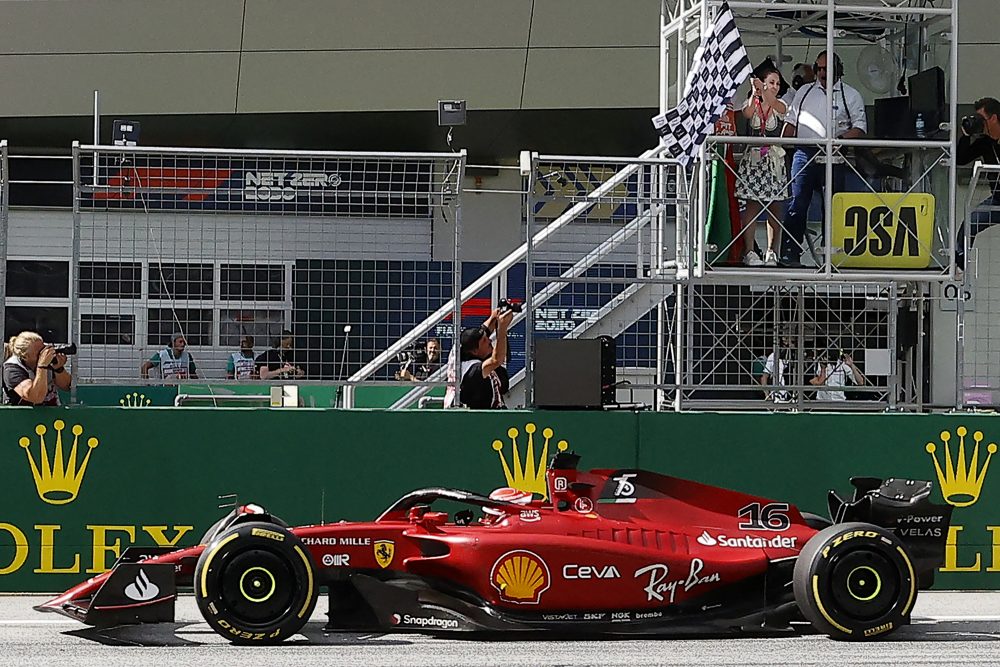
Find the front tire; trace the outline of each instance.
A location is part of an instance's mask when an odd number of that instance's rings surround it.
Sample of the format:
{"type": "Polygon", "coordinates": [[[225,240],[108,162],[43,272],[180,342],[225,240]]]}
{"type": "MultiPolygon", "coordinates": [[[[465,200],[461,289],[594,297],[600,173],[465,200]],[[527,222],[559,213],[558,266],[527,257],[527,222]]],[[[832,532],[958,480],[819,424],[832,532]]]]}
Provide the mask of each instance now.
{"type": "Polygon", "coordinates": [[[206,621],[219,634],[239,644],[277,644],[298,632],[310,618],[318,597],[314,565],[307,550],[299,539],[287,529],[271,523],[250,522],[237,525],[221,534],[208,545],[199,558],[195,572],[194,585],[197,604],[206,621]]]}
{"type": "Polygon", "coordinates": [[[796,601],[803,614],[818,631],[840,640],[865,640],[885,635],[907,624],[916,599],[917,581],[911,560],[903,544],[891,533],[874,525],[863,523],[845,523],[828,527],[813,536],[801,551],[794,568],[793,587],[796,601]]]}

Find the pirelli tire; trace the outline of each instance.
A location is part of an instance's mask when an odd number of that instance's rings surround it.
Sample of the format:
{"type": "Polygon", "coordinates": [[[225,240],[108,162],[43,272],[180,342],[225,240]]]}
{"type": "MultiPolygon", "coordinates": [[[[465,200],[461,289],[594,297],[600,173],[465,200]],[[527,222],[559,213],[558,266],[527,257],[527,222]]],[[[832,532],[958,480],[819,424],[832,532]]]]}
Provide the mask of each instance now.
{"type": "Polygon", "coordinates": [[[264,522],[250,522],[237,525],[219,535],[205,548],[196,565],[194,587],[197,604],[206,621],[219,634],[237,644],[255,645],[280,643],[297,633],[309,619],[315,607],[318,595],[315,568],[308,550],[297,537],[284,527],[264,522]]]}
{"type": "Polygon", "coordinates": [[[818,631],[838,640],[863,641],[885,636],[907,624],[916,599],[917,580],[911,559],[904,545],[891,533],[879,527],[864,523],[844,523],[823,529],[808,541],[796,560],[793,577],[794,597],[803,615],[818,631]]]}

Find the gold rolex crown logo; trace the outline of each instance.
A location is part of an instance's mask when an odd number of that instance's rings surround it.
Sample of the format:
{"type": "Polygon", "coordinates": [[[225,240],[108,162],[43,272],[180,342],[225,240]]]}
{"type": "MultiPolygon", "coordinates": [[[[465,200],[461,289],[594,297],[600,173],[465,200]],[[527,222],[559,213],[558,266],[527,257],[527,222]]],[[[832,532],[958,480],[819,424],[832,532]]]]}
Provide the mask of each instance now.
{"type": "MultiPolygon", "coordinates": [[[[494,440],[492,447],[498,453],[508,485],[515,489],[540,495],[544,500],[547,496],[546,474],[549,445],[554,433],[551,428],[544,428],[541,433],[544,439],[540,455],[536,460],[534,438],[537,428],[535,424],[529,422],[524,428],[527,438],[526,452],[523,461],[520,455],[518,443],[519,431],[513,426],[506,432],[512,443],[512,468],[503,453],[504,443],[500,440],[494,440]]],[[[556,446],[560,452],[568,448],[567,440],[560,440],[556,446]]]]}
{"type": "Polygon", "coordinates": [[[76,498],[86,470],[92,450],[99,445],[98,438],[92,437],[86,441],[87,450],[78,469],[77,464],[79,442],[84,428],[80,425],[74,425],[71,430],[73,439],[69,454],[64,460],[63,453],[63,431],[66,424],[61,420],[55,420],[53,425],[56,432],[55,447],[51,461],[45,437],[48,428],[43,424],[38,424],[35,428],[35,433],[39,436],[40,448],[38,462],[32,455],[30,437],[20,437],[19,444],[26,453],[38,495],[46,503],[57,505],[70,503],[76,498]]]}
{"type": "Polygon", "coordinates": [[[980,445],[984,438],[982,431],[973,432],[974,447],[970,458],[966,461],[965,440],[968,430],[963,425],[955,429],[959,439],[957,463],[953,461],[950,443],[952,437],[950,432],[944,430],[939,436],[944,445],[944,470],[935,453],[938,446],[933,442],[927,443],[925,450],[932,456],[944,499],[950,504],[956,507],[964,507],[972,505],[978,500],[992,455],[998,450],[996,443],[989,443],[986,449],[987,454],[980,470],[979,467],[979,457],[980,445]]]}
{"type": "Polygon", "coordinates": [[[138,408],[147,407],[151,405],[152,400],[144,395],[137,392],[133,392],[130,394],[126,393],[119,401],[120,407],[131,408],[138,408]]]}

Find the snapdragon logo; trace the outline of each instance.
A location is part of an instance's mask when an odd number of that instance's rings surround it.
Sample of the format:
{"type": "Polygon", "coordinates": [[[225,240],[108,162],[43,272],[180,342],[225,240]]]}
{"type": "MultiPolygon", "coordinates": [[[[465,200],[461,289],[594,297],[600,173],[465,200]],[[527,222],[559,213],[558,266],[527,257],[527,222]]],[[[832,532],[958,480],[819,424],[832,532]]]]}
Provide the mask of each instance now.
{"type": "Polygon", "coordinates": [[[397,614],[393,614],[392,619],[394,624],[399,625],[410,625],[424,628],[455,629],[459,626],[457,619],[450,619],[435,617],[417,617],[407,614],[401,615],[397,614]]]}
{"type": "Polygon", "coordinates": [[[797,538],[779,535],[769,538],[753,536],[728,537],[724,535],[713,537],[706,530],[695,541],[704,546],[717,546],[729,548],[769,548],[792,549],[796,548],[797,538]]]}

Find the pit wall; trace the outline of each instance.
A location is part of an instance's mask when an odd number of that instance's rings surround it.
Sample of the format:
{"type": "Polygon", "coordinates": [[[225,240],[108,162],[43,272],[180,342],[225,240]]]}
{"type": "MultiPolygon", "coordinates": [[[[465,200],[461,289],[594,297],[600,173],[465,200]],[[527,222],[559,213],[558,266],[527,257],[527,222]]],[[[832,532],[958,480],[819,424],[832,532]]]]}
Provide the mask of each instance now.
{"type": "Polygon", "coordinates": [[[220,495],[237,494],[240,502],[257,502],[292,524],[371,519],[403,493],[422,486],[451,486],[484,492],[506,484],[530,488],[540,465],[562,445],[582,455],[582,467],[639,467],[795,503],[800,509],[826,514],[826,490],[836,488],[848,494],[850,476],[905,477],[935,481],[934,502],[944,502],[940,478],[955,509],[946,562],[935,582],[938,589],[1000,589],[1000,461],[990,460],[1000,438],[1000,417],[979,415],[685,414],[513,411],[485,413],[173,408],[95,408],[49,409],[6,408],[0,421],[0,592],[58,591],[108,568],[128,544],[191,546],[226,509],[218,509],[220,495]],[[977,432],[983,439],[973,452],[977,432]]]}

